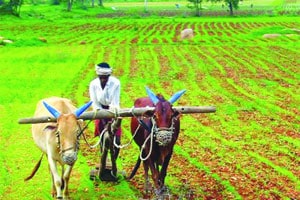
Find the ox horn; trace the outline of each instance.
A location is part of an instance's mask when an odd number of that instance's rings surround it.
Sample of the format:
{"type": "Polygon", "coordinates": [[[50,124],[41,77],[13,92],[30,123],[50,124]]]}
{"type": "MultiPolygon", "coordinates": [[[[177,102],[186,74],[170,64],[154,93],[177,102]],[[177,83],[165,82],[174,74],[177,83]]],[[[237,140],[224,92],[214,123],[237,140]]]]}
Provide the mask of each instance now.
{"type": "Polygon", "coordinates": [[[58,111],[53,107],[48,104],[44,101],[43,102],[44,105],[50,113],[56,118],[58,118],[59,117],[61,113],[58,111]]]}
{"type": "Polygon", "coordinates": [[[76,117],[78,117],[86,110],[91,106],[92,102],[91,100],[90,102],[89,102],[77,109],[74,113],[76,117]]]}
{"type": "Polygon", "coordinates": [[[146,87],[146,91],[149,97],[154,104],[157,104],[155,103],[159,102],[159,100],[155,94],[146,86],[145,89],[146,87]]]}
{"type": "Polygon", "coordinates": [[[183,90],[179,91],[172,96],[168,101],[172,104],[178,100],[186,91],[187,90],[183,90]]]}

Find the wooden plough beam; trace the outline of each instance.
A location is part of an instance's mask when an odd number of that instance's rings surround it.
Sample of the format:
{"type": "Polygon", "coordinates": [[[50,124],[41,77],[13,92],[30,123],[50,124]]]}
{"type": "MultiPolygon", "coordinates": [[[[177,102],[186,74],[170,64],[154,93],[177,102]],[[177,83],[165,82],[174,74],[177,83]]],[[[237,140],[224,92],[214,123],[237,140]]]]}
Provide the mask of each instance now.
{"type": "MultiPolygon", "coordinates": [[[[140,116],[144,113],[148,111],[152,111],[156,108],[152,107],[144,107],[140,108],[127,108],[111,110],[105,110],[105,109],[94,112],[91,111],[83,113],[78,119],[87,120],[101,119],[106,118],[127,117],[131,117],[140,116]]],[[[216,108],[213,106],[175,106],[172,108],[183,114],[204,113],[211,113],[216,112],[216,108]]],[[[57,120],[53,117],[47,116],[43,116],[45,117],[27,118],[23,118],[18,121],[19,124],[30,124],[41,123],[56,122],[57,120]]]]}

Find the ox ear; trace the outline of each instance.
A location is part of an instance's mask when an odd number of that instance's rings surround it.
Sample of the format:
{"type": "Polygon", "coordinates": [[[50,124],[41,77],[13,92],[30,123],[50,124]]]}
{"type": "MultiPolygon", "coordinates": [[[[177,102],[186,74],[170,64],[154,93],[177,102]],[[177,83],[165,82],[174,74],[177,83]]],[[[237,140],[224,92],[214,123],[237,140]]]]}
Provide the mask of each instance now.
{"type": "Polygon", "coordinates": [[[172,96],[168,101],[172,104],[178,100],[186,91],[187,90],[183,90],[179,91],[172,96]]]}
{"type": "Polygon", "coordinates": [[[154,110],[152,111],[148,111],[144,112],[142,116],[148,117],[149,118],[153,116],[154,114],[154,110]]]}
{"type": "Polygon", "coordinates": [[[159,102],[159,100],[155,94],[146,86],[145,89],[146,87],[146,91],[148,95],[152,102],[156,105],[157,102],[159,102]]]}
{"type": "Polygon", "coordinates": [[[58,111],[53,107],[48,104],[44,101],[43,102],[43,103],[47,110],[56,118],[58,118],[59,117],[61,113],[58,111]]]}
{"type": "Polygon", "coordinates": [[[89,102],[77,109],[74,113],[76,117],[78,117],[86,110],[91,106],[92,102],[91,100],[90,102],[89,102]]]}
{"type": "Polygon", "coordinates": [[[173,113],[172,118],[175,118],[177,120],[180,118],[181,114],[180,112],[175,109],[173,109],[173,113]]]}

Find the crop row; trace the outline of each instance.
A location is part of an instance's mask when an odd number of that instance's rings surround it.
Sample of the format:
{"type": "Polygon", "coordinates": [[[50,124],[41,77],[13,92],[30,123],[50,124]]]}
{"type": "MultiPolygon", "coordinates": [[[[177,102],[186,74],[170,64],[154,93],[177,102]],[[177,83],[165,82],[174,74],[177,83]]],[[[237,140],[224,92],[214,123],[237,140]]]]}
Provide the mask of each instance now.
{"type": "MultiPolygon", "coordinates": [[[[133,22],[123,19],[117,19],[113,20],[105,20],[90,23],[82,22],[75,23],[73,22],[68,22],[63,25],[51,23],[47,23],[43,25],[39,23],[35,25],[36,29],[33,34],[29,35],[29,38],[25,38],[16,36],[29,29],[28,25],[20,23],[19,26],[10,31],[5,37],[14,40],[19,40],[19,42],[26,40],[35,40],[40,37],[45,38],[49,44],[60,44],[77,45],[81,43],[88,44],[93,44],[97,43],[101,45],[144,44],[178,44],[180,41],[180,32],[185,28],[193,28],[195,37],[191,43],[201,45],[221,45],[225,44],[236,45],[251,45],[266,41],[280,43],[292,43],[298,40],[294,30],[290,30],[297,28],[297,22],[293,21],[287,24],[282,20],[273,22],[268,19],[264,20],[260,19],[255,22],[245,19],[244,21],[238,20],[232,20],[232,21],[208,19],[202,20],[193,20],[182,22],[182,20],[172,19],[161,19],[159,23],[149,21],[146,19],[137,20],[133,22]],[[265,34],[282,34],[282,37],[275,39],[265,39],[261,36],[265,34]],[[288,33],[290,37],[286,36],[288,33]]],[[[1,28],[5,35],[5,25],[1,28]]]]}
{"type": "MultiPolygon", "coordinates": [[[[173,196],[182,198],[245,199],[274,199],[297,198],[300,194],[299,182],[300,178],[299,105],[300,101],[299,92],[299,36],[278,38],[269,40],[261,38],[262,34],[299,26],[298,22],[280,20],[272,22],[259,19],[255,22],[248,19],[180,21],[176,19],[151,21],[143,20],[130,21],[113,19],[99,22],[57,24],[33,25],[34,32],[24,24],[10,29],[9,35],[17,41],[21,38],[16,36],[22,31],[27,32],[22,39],[45,37],[48,43],[38,46],[2,47],[0,51],[4,58],[0,62],[4,75],[1,86],[2,98],[1,117],[5,120],[0,127],[5,132],[0,141],[7,141],[1,148],[1,152],[9,152],[0,155],[0,162],[6,167],[1,173],[8,184],[3,197],[14,199],[19,194],[31,193],[30,198],[34,198],[35,191],[43,191],[39,196],[49,197],[46,193],[50,177],[41,180],[41,176],[48,176],[46,164],[42,166],[36,179],[26,185],[19,179],[29,172],[20,169],[32,167],[39,154],[38,150],[28,152],[26,148],[34,148],[29,134],[30,128],[21,127],[15,124],[17,118],[32,115],[37,99],[50,95],[63,96],[73,99],[78,105],[88,101],[88,84],[95,77],[94,68],[95,62],[106,61],[113,65],[115,75],[121,79],[121,107],[130,108],[137,97],[146,96],[144,86],[149,86],[154,92],[163,94],[167,99],[178,90],[187,89],[186,94],[178,101],[178,105],[216,105],[217,113],[184,115],[181,119],[181,132],[169,168],[166,182],[173,196]],[[195,31],[195,39],[188,41],[179,41],[177,36],[184,27],[192,27],[195,31]],[[16,195],[12,191],[15,182],[25,190],[16,189],[16,195]],[[15,70],[14,66],[25,66],[15,70]],[[14,59],[10,59],[9,55],[15,55],[14,59]],[[10,114],[13,119],[5,118],[10,114]],[[9,133],[10,128],[15,134],[9,133]]],[[[143,183],[142,166],[132,181],[121,180],[117,185],[87,181],[89,171],[98,161],[99,149],[89,150],[83,142],[80,158],[75,167],[70,188],[77,198],[96,197],[120,199],[122,194],[129,198],[135,199],[143,196],[143,183]]],[[[135,144],[121,150],[118,169],[129,173],[137,158],[139,151],[135,144]]],[[[124,119],[122,123],[123,132],[122,143],[127,143],[131,138],[129,119],[124,119]]],[[[88,140],[93,141],[92,134],[93,127],[89,126],[88,140]]]]}

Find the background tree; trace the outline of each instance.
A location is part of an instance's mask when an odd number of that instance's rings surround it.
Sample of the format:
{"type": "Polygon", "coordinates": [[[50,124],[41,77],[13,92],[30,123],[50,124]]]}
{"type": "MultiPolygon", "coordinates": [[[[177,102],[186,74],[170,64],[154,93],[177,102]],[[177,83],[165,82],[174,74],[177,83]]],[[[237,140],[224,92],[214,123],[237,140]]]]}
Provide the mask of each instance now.
{"type": "MultiPolygon", "coordinates": [[[[67,5],[67,11],[69,11],[69,13],[72,9],[74,2],[74,0],[52,0],[54,6],[55,5],[60,5],[60,3],[66,3],[67,5]]],[[[80,3],[79,0],[78,3],[80,3]]]]}
{"type": "Polygon", "coordinates": [[[59,5],[60,3],[60,1],[58,0],[51,0],[52,4],[55,5],[59,5]]]}
{"type": "Polygon", "coordinates": [[[10,0],[10,4],[12,8],[12,13],[17,16],[20,16],[20,10],[23,3],[23,0],[10,0]]]}
{"type": "Polygon", "coordinates": [[[20,10],[23,3],[23,0],[9,0],[9,2],[5,2],[4,0],[0,0],[1,1],[0,6],[0,11],[1,11],[0,13],[9,13],[16,16],[20,16],[20,10]]]}
{"type": "Polygon", "coordinates": [[[98,5],[103,7],[103,0],[99,0],[99,4],[98,5]]]}
{"type": "Polygon", "coordinates": [[[73,0],[68,0],[67,3],[68,1],[67,6],[67,11],[71,11],[73,3],[73,0]]]}
{"type": "Polygon", "coordinates": [[[233,14],[233,8],[236,9],[238,9],[238,5],[240,0],[208,0],[207,1],[215,2],[219,2],[223,1],[228,7],[230,12],[231,17],[233,14]]]}
{"type": "Polygon", "coordinates": [[[202,0],[187,0],[192,3],[193,3],[193,6],[188,6],[191,8],[195,8],[196,10],[196,16],[200,16],[201,14],[201,8],[202,10],[201,6],[202,0]]]}

